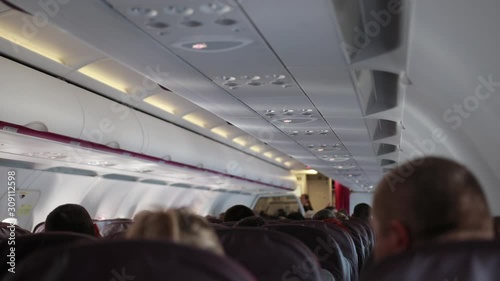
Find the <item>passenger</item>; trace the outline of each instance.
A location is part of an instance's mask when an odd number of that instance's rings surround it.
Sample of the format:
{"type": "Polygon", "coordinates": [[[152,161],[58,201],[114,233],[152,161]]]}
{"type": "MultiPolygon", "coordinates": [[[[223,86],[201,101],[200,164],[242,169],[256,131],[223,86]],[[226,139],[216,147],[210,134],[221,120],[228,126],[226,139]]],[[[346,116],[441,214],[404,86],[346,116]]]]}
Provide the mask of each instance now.
{"type": "Polygon", "coordinates": [[[223,222],[224,221],[225,213],[224,211],[223,213],[219,214],[219,215],[218,219],[223,222]]]}
{"type": "Polygon", "coordinates": [[[210,223],[214,223],[219,224],[217,223],[221,223],[223,222],[214,216],[208,215],[205,217],[208,222],[210,223]]]}
{"type": "Polygon", "coordinates": [[[494,218],[495,234],[495,236],[497,240],[500,240],[500,217],[498,216],[494,218]]]}
{"type": "Polygon", "coordinates": [[[308,210],[310,211],[306,211],[304,217],[307,219],[312,219],[313,215],[314,217],[315,212],[312,210],[308,210]]]}
{"type": "Polygon", "coordinates": [[[355,206],[354,211],[352,215],[352,217],[360,219],[365,221],[369,221],[371,217],[371,208],[368,204],[364,203],[360,203],[355,206]]]}
{"type": "Polygon", "coordinates": [[[336,217],[334,211],[329,209],[324,209],[319,211],[311,218],[314,220],[320,220],[335,219],[336,217]]]}
{"type": "Polygon", "coordinates": [[[344,213],[340,211],[334,211],[334,213],[336,217],[337,218],[342,221],[346,221],[349,220],[349,216],[344,213]]]}
{"type": "Polygon", "coordinates": [[[310,211],[314,210],[313,209],[310,201],[309,198],[308,194],[302,194],[300,198],[302,204],[305,212],[310,211]]]}
{"type": "Polygon", "coordinates": [[[93,236],[93,237],[97,236],[96,230],[94,224],[90,215],[86,209],[83,206],[75,204],[65,204],[58,207],[51,212],[47,217],[45,223],[45,232],[58,231],[62,231],[73,232],[93,236]]]}
{"type": "Polygon", "coordinates": [[[235,221],[235,222],[247,217],[255,216],[255,215],[251,209],[243,205],[235,205],[227,210],[224,217],[224,222],[228,222],[235,221]]]}
{"type": "Polygon", "coordinates": [[[379,184],[374,194],[373,213],[373,218],[372,222],[376,236],[374,254],[377,261],[384,258],[430,242],[460,241],[467,240],[489,240],[493,238],[492,217],[482,189],[477,179],[467,168],[453,161],[435,157],[427,157],[410,161],[387,173],[379,184]]]}
{"type": "Polygon", "coordinates": [[[337,211],[349,217],[348,211],[345,209],[341,209],[337,211]]]}
{"type": "Polygon", "coordinates": [[[286,219],[287,214],[285,210],[283,209],[279,209],[276,214],[276,217],[278,217],[278,219],[286,219]]]}
{"type": "Polygon", "coordinates": [[[141,212],[135,216],[133,225],[126,233],[126,239],[137,239],[154,240],[169,239],[176,243],[187,245],[210,251],[219,255],[225,254],[216,234],[205,218],[194,214],[184,208],[179,209],[173,209],[165,211],[145,211],[141,212]]]}
{"type": "Polygon", "coordinates": [[[253,217],[247,217],[237,222],[234,226],[237,227],[258,227],[267,224],[264,219],[261,218],[256,216],[251,216],[253,217]]]}
{"type": "Polygon", "coordinates": [[[305,217],[299,212],[294,212],[290,213],[287,217],[287,219],[294,220],[305,220],[305,217]]]}

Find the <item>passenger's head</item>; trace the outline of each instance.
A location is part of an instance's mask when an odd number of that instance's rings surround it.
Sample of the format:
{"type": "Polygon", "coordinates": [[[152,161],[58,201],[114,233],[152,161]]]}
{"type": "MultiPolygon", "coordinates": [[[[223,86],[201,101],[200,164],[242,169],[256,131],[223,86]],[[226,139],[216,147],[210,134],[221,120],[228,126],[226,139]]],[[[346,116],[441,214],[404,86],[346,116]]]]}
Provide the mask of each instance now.
{"type": "Polygon", "coordinates": [[[495,237],[498,240],[500,240],[500,216],[498,216],[494,218],[495,237]]]}
{"type": "Polygon", "coordinates": [[[287,217],[287,219],[294,220],[305,220],[305,217],[299,212],[292,212],[294,213],[290,213],[287,217]]]}
{"type": "Polygon", "coordinates": [[[205,218],[192,213],[188,210],[183,208],[181,209],[173,209],[166,211],[143,211],[136,215],[132,227],[127,231],[126,236],[129,239],[139,239],[154,240],[169,239],[176,243],[187,245],[210,251],[217,254],[223,255],[224,253],[217,236],[205,218]]]}
{"type": "Polygon", "coordinates": [[[278,209],[277,213],[276,214],[277,217],[281,217],[285,218],[287,215],[286,211],[283,209],[278,209]]]}
{"type": "Polygon", "coordinates": [[[387,173],[377,187],[374,197],[372,222],[376,237],[376,243],[374,251],[375,258],[379,260],[386,257],[432,241],[436,242],[487,239],[492,239],[493,235],[492,224],[492,219],[484,193],[477,179],[467,168],[453,161],[435,157],[427,157],[410,161],[387,173]]]}
{"type": "Polygon", "coordinates": [[[340,211],[335,211],[334,213],[337,219],[338,218],[340,220],[345,221],[349,220],[349,216],[344,213],[340,211]]]}
{"type": "Polygon", "coordinates": [[[94,236],[96,235],[93,222],[91,217],[85,208],[79,205],[75,204],[66,204],[58,207],[51,212],[47,217],[45,223],[45,231],[63,231],[72,232],[94,236]]]}
{"type": "Polygon", "coordinates": [[[222,221],[224,221],[225,213],[224,211],[223,213],[219,214],[218,219],[222,221]]]}
{"type": "Polygon", "coordinates": [[[310,201],[309,196],[308,194],[302,194],[300,198],[302,204],[305,205],[310,205],[310,201]]]}
{"type": "Polygon", "coordinates": [[[334,211],[329,209],[323,209],[314,214],[312,218],[314,220],[324,220],[329,219],[336,218],[334,211]]]}
{"type": "Polygon", "coordinates": [[[371,213],[371,208],[368,204],[364,203],[360,203],[355,206],[354,211],[352,215],[352,217],[358,218],[363,220],[367,221],[370,219],[371,213]]]}
{"type": "Polygon", "coordinates": [[[243,205],[236,205],[226,210],[224,218],[224,222],[237,221],[238,221],[244,218],[253,216],[255,215],[251,209],[243,205]]]}
{"type": "Polygon", "coordinates": [[[237,222],[234,226],[239,227],[258,227],[266,224],[265,220],[261,218],[256,216],[251,216],[253,217],[247,217],[237,222]]]}

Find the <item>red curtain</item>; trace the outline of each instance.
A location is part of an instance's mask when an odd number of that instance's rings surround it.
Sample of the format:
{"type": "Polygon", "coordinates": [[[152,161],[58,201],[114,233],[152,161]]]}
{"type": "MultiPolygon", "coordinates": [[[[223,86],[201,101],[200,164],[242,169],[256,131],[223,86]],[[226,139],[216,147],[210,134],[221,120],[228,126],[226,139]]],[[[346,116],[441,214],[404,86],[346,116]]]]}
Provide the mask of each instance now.
{"type": "Polygon", "coordinates": [[[346,210],[348,214],[350,210],[350,190],[346,187],[342,185],[338,182],[334,182],[336,209],[340,211],[341,210],[343,209],[346,210]]]}

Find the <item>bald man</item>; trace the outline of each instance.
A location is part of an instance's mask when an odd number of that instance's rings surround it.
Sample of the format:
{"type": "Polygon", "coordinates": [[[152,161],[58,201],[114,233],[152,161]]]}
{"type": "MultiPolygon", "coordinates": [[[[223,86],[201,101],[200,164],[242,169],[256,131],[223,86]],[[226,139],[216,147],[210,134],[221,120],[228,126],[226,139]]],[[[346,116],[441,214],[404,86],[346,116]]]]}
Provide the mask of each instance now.
{"type": "Polygon", "coordinates": [[[438,242],[468,240],[490,240],[494,237],[492,218],[484,193],[477,179],[467,168],[453,161],[442,158],[432,157],[427,157],[410,161],[388,172],[376,188],[373,205],[373,218],[372,222],[376,237],[374,252],[375,261],[379,261],[384,258],[430,242],[438,242]]]}

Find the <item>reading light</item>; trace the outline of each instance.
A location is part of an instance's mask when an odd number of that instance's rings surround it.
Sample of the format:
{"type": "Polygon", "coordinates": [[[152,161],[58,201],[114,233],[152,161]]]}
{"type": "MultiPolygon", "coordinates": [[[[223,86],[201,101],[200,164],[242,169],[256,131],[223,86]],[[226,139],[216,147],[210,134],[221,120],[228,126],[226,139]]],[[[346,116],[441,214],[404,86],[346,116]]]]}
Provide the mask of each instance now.
{"type": "Polygon", "coordinates": [[[196,43],[192,45],[192,49],[201,50],[206,48],[209,46],[205,43],[196,43]]]}

